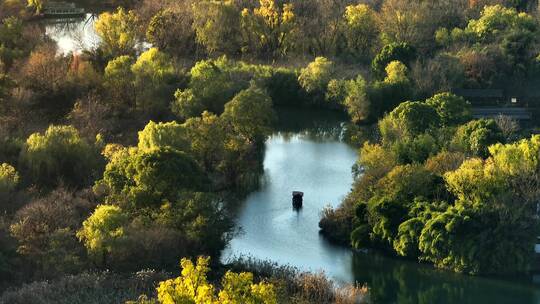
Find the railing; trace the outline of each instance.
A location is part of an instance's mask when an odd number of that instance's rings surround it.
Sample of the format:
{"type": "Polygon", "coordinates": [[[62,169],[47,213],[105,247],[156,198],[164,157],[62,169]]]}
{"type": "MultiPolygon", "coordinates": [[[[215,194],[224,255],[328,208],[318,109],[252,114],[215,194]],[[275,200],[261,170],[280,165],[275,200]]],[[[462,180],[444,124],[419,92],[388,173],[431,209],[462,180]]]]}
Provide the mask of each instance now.
{"type": "Polygon", "coordinates": [[[85,10],[82,8],[77,8],[74,3],[60,2],[52,2],[48,4],[47,4],[43,11],[44,15],[81,15],[85,13],[85,10]]]}

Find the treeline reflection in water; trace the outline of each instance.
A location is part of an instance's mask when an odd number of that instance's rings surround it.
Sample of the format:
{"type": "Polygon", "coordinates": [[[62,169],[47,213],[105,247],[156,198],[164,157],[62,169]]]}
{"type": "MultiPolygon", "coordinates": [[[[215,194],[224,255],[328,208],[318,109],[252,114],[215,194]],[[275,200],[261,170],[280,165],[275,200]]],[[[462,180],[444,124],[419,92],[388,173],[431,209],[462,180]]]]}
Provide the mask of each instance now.
{"type": "Polygon", "coordinates": [[[471,276],[458,274],[447,271],[434,269],[431,265],[423,265],[415,262],[392,258],[375,253],[355,253],[352,261],[355,280],[361,285],[365,284],[369,287],[371,300],[375,304],[398,303],[403,304],[460,303],[540,303],[540,286],[532,284],[532,277],[506,278],[490,278],[471,276]]]}

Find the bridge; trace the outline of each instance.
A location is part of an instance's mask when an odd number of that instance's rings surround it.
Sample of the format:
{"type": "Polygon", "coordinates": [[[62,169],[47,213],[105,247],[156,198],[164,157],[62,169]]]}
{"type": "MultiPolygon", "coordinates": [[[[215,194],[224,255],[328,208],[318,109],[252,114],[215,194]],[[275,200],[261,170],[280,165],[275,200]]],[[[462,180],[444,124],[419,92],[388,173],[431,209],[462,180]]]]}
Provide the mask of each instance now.
{"type": "Polygon", "coordinates": [[[84,16],[85,12],[84,8],[80,8],[76,7],[75,3],[65,2],[50,2],[45,5],[43,11],[43,15],[46,17],[60,18],[65,17],[75,17],[84,16]]]}

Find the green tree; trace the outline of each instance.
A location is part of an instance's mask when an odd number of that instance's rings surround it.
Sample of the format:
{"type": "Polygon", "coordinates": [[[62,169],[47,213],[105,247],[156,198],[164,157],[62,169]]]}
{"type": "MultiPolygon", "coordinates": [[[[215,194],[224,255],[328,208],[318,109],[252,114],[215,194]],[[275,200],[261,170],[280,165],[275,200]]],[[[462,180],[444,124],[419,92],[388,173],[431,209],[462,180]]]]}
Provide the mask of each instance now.
{"type": "Polygon", "coordinates": [[[443,212],[448,208],[447,203],[432,203],[416,200],[408,213],[410,218],[399,225],[397,235],[393,243],[394,250],[401,256],[416,258],[420,256],[419,242],[422,231],[429,220],[443,212]]]}
{"type": "Polygon", "coordinates": [[[467,273],[513,273],[527,271],[532,260],[535,231],[538,223],[535,213],[540,195],[537,187],[540,145],[540,136],[534,136],[530,139],[506,145],[498,144],[490,147],[491,156],[487,160],[473,159],[466,161],[455,171],[446,173],[445,178],[448,188],[458,199],[455,204],[442,213],[428,221],[420,237],[420,248],[423,259],[433,262],[437,266],[467,273]],[[488,256],[481,254],[488,251],[492,254],[488,256]]]}
{"type": "MultiPolygon", "coordinates": [[[[534,38],[538,30],[538,24],[534,17],[524,12],[519,12],[514,8],[508,7],[498,4],[496,5],[486,5],[483,9],[478,19],[473,19],[469,21],[467,26],[463,30],[458,28],[454,29],[449,39],[456,43],[475,43],[485,48],[490,47],[493,49],[488,52],[484,49],[480,58],[476,58],[478,67],[472,66],[470,74],[481,72],[485,73],[489,72],[489,67],[482,67],[482,65],[487,65],[486,61],[494,62],[490,65],[497,70],[504,70],[504,72],[498,72],[490,71],[494,74],[504,74],[518,76],[522,76],[526,74],[528,67],[536,55],[533,49],[534,42],[534,38]]],[[[462,61],[470,61],[475,58],[470,55],[464,56],[465,53],[460,56],[462,61]]],[[[488,77],[481,75],[474,75],[478,78],[489,80],[488,77]]]]}
{"type": "Polygon", "coordinates": [[[409,164],[405,165],[399,165],[393,168],[388,174],[378,181],[376,193],[380,196],[384,196],[388,198],[402,203],[409,204],[417,197],[423,197],[429,199],[434,195],[433,191],[436,187],[437,180],[434,175],[419,164],[409,164]]]}
{"type": "Polygon", "coordinates": [[[190,80],[188,89],[182,90],[178,90],[175,94],[175,101],[173,102],[172,109],[175,114],[184,119],[192,117],[198,116],[205,110],[219,115],[223,112],[224,106],[230,100],[240,91],[249,87],[249,82],[252,77],[251,73],[244,71],[234,62],[225,57],[221,57],[215,60],[206,60],[197,62],[190,72],[190,80]]]}
{"type": "Polygon", "coordinates": [[[367,86],[365,80],[359,75],[356,79],[348,82],[346,86],[346,95],[344,100],[344,104],[347,109],[347,111],[353,122],[357,123],[359,122],[366,121],[373,117],[373,109],[371,103],[367,94],[367,86]]]}
{"type": "Polygon", "coordinates": [[[101,47],[105,55],[111,58],[117,57],[123,55],[133,54],[138,41],[138,30],[137,28],[138,18],[134,11],[126,11],[122,8],[118,8],[116,12],[111,13],[107,12],[101,14],[94,25],[95,30],[101,41],[101,47]]]}
{"type": "Polygon", "coordinates": [[[481,13],[481,18],[470,20],[464,32],[472,34],[478,39],[482,41],[489,41],[495,39],[497,39],[506,33],[516,30],[522,30],[532,32],[536,30],[537,25],[533,17],[525,13],[521,13],[513,8],[507,8],[501,5],[494,5],[490,6],[485,6],[481,13]]]}
{"type": "Polygon", "coordinates": [[[493,196],[501,193],[504,189],[504,182],[499,175],[494,174],[488,170],[485,170],[484,160],[477,158],[465,160],[457,170],[446,173],[444,176],[449,189],[455,196],[462,200],[477,202],[482,202],[493,198],[493,196]]]}
{"type": "Polygon", "coordinates": [[[165,54],[161,52],[156,48],[152,48],[143,53],[138,57],[136,62],[132,65],[131,70],[134,76],[134,82],[137,93],[137,108],[144,113],[161,113],[165,112],[168,106],[169,98],[173,91],[171,87],[175,74],[175,70],[170,58],[165,54]]]}
{"type": "Polygon", "coordinates": [[[1,20],[0,27],[0,62],[5,63],[6,68],[10,68],[14,60],[18,59],[29,53],[31,43],[25,39],[23,35],[24,31],[23,21],[17,17],[11,16],[1,20]]]}
{"type": "Polygon", "coordinates": [[[514,218],[507,219],[495,209],[488,207],[478,207],[465,202],[459,202],[455,207],[451,207],[446,211],[435,216],[427,222],[420,236],[419,247],[422,253],[421,258],[434,263],[438,267],[451,269],[458,272],[473,274],[485,274],[504,273],[509,274],[527,271],[533,254],[534,238],[534,221],[527,217],[522,217],[519,226],[514,218]],[[490,251],[489,255],[483,254],[490,251]]]}
{"type": "Polygon", "coordinates": [[[190,156],[185,153],[166,147],[158,147],[148,151],[141,151],[133,148],[129,149],[121,149],[114,153],[106,167],[102,180],[98,184],[105,185],[112,194],[108,199],[112,202],[124,202],[134,209],[159,206],[165,201],[173,202],[179,199],[183,191],[199,191],[207,188],[207,182],[205,174],[190,156]]]}
{"type": "Polygon", "coordinates": [[[272,106],[272,101],[266,93],[260,89],[255,87],[250,87],[249,89],[242,91],[229,102],[225,105],[225,109],[222,116],[224,120],[232,125],[234,132],[244,137],[247,141],[257,143],[262,143],[270,134],[272,130],[272,126],[275,116],[272,106]]]}
{"type": "Polygon", "coordinates": [[[123,55],[108,62],[104,72],[105,80],[104,84],[110,95],[113,100],[113,103],[121,110],[125,108],[132,110],[136,108],[135,101],[134,75],[131,70],[131,67],[135,60],[131,56],[123,55]]]}
{"type": "Polygon", "coordinates": [[[372,8],[366,4],[359,4],[355,5],[346,6],[344,17],[346,25],[345,34],[347,42],[348,51],[353,55],[360,58],[369,58],[372,52],[377,45],[377,40],[379,35],[378,20],[376,12],[374,12],[372,8]]]}
{"type": "Polygon", "coordinates": [[[382,137],[386,140],[392,142],[405,137],[412,137],[423,133],[430,129],[438,127],[440,123],[440,119],[435,109],[431,106],[421,102],[409,102],[411,101],[402,103],[383,119],[379,123],[379,127],[382,137]]]}
{"type": "Polygon", "coordinates": [[[156,149],[168,147],[180,151],[187,151],[189,148],[189,142],[187,138],[187,131],[185,127],[175,122],[161,123],[157,123],[150,121],[143,130],[138,133],[138,150],[146,152],[156,149]]]}
{"type": "Polygon", "coordinates": [[[351,120],[355,123],[364,122],[371,118],[373,114],[373,108],[368,97],[368,88],[366,82],[362,76],[358,75],[356,79],[348,80],[339,79],[341,80],[332,79],[328,84],[327,90],[325,98],[328,102],[342,105],[347,111],[351,120]]]}
{"type": "Polygon", "coordinates": [[[316,96],[324,96],[326,90],[328,86],[328,84],[331,80],[334,72],[334,63],[331,61],[323,57],[317,57],[314,61],[309,64],[306,68],[302,69],[300,74],[298,80],[303,89],[307,92],[316,96]]]}
{"type": "Polygon", "coordinates": [[[128,219],[126,214],[120,207],[111,205],[98,205],[90,217],[83,222],[82,227],[77,233],[77,236],[81,242],[83,242],[90,255],[91,255],[102,260],[100,262],[102,266],[107,267],[107,256],[124,240],[124,227],[126,224],[128,219]]]}
{"type": "Polygon", "coordinates": [[[221,1],[205,0],[203,1],[196,1],[193,5],[193,28],[196,34],[196,39],[198,43],[204,47],[210,55],[219,54],[235,55],[239,53],[241,49],[241,15],[240,11],[233,3],[233,1],[221,1]]]}
{"type": "Polygon", "coordinates": [[[276,105],[299,105],[305,102],[306,97],[298,81],[298,70],[291,68],[273,68],[270,75],[266,80],[263,86],[265,87],[275,106],[276,105]]]}
{"type": "Polygon", "coordinates": [[[32,181],[38,185],[48,187],[56,185],[62,182],[68,185],[79,187],[89,183],[101,170],[101,162],[96,149],[84,140],[80,138],[78,131],[74,128],[70,126],[55,126],[51,125],[43,134],[39,133],[35,133],[29,136],[21,152],[21,162],[25,175],[32,181]]]}
{"type": "Polygon", "coordinates": [[[421,134],[412,138],[404,138],[392,144],[391,149],[397,159],[399,163],[403,164],[414,163],[422,163],[432,156],[439,152],[440,148],[439,144],[433,136],[429,134],[421,134]]]}
{"type": "Polygon", "coordinates": [[[501,142],[504,142],[504,135],[494,120],[489,119],[472,120],[468,123],[459,127],[454,137],[453,142],[456,146],[461,148],[464,152],[475,156],[484,157],[488,156],[488,146],[501,142]]]}
{"type": "MultiPolygon", "coordinates": [[[[388,197],[375,197],[369,201],[368,206],[369,213],[368,221],[372,229],[364,231],[369,232],[369,237],[373,242],[382,244],[382,248],[390,248],[392,245],[397,234],[400,224],[407,219],[408,207],[409,202],[403,202],[392,199],[388,197]]],[[[362,239],[367,239],[367,237],[360,234],[357,230],[355,234],[356,239],[352,239],[352,243],[363,244],[362,239]]]]}
{"type": "Polygon", "coordinates": [[[461,97],[455,95],[451,93],[439,93],[430,98],[426,100],[426,103],[436,109],[438,114],[441,119],[442,126],[447,126],[463,124],[472,119],[472,115],[471,111],[470,104],[461,97]]]}
{"type": "Polygon", "coordinates": [[[389,83],[402,83],[407,82],[409,81],[407,76],[408,70],[408,68],[401,62],[396,60],[389,62],[385,69],[386,75],[384,82],[389,83]]]}
{"type": "Polygon", "coordinates": [[[385,70],[386,76],[383,81],[375,81],[368,89],[368,97],[371,102],[372,112],[374,117],[378,117],[388,112],[393,110],[396,106],[410,98],[412,95],[412,86],[408,76],[408,70],[406,66],[399,61],[392,61],[386,66],[385,70]]]}
{"type": "Polygon", "coordinates": [[[184,124],[190,144],[190,150],[192,154],[206,172],[213,172],[217,171],[222,167],[226,152],[225,140],[228,136],[226,129],[222,120],[214,114],[208,112],[204,112],[201,116],[188,119],[184,124]]]}
{"type": "Polygon", "coordinates": [[[380,79],[384,78],[385,72],[388,65],[390,63],[393,61],[399,61],[407,65],[411,63],[416,57],[416,50],[412,47],[406,43],[394,43],[385,45],[372,61],[372,70],[375,76],[380,79]]]}

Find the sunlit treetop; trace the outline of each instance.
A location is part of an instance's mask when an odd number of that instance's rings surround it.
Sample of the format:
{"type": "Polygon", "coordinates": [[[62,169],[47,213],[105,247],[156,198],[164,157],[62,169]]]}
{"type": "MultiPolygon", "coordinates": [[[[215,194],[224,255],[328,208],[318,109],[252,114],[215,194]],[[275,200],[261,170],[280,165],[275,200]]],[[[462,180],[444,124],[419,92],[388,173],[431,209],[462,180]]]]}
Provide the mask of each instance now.
{"type": "Polygon", "coordinates": [[[308,93],[323,92],[326,88],[331,79],[334,72],[334,63],[326,58],[324,57],[317,57],[313,62],[309,63],[307,67],[302,70],[299,76],[298,80],[301,85],[308,93]]]}
{"type": "Polygon", "coordinates": [[[17,186],[20,181],[20,177],[18,173],[14,167],[9,164],[3,162],[0,166],[0,193],[7,193],[13,191],[17,186]]]}
{"type": "Polygon", "coordinates": [[[144,52],[138,57],[136,61],[131,68],[134,74],[138,77],[143,77],[146,79],[151,80],[155,82],[160,82],[165,80],[170,77],[174,74],[174,67],[169,57],[165,53],[161,52],[156,48],[151,48],[144,52]]]}
{"type": "Polygon", "coordinates": [[[83,222],[82,228],[78,231],[77,235],[91,254],[101,254],[110,251],[113,244],[121,239],[124,235],[124,226],[127,222],[128,218],[127,215],[120,207],[111,205],[100,205],[95,210],[90,217],[83,222]]]}
{"type": "Polygon", "coordinates": [[[169,147],[181,151],[185,151],[189,145],[186,138],[186,129],[181,125],[176,122],[161,123],[157,123],[150,121],[143,130],[138,133],[139,138],[138,147],[140,151],[147,151],[159,148],[164,148],[169,147]]]}
{"type": "Polygon", "coordinates": [[[102,13],[94,25],[95,30],[97,34],[101,39],[101,46],[106,55],[114,57],[121,55],[132,54],[137,43],[138,43],[137,32],[137,27],[138,17],[134,11],[127,11],[122,8],[118,8],[116,12],[111,13],[107,12],[102,13]]]}
{"type": "Polygon", "coordinates": [[[401,62],[396,60],[391,62],[390,62],[385,69],[386,73],[387,76],[386,76],[384,81],[388,83],[399,83],[408,82],[407,74],[408,72],[408,68],[401,62]]]}
{"type": "Polygon", "coordinates": [[[517,12],[517,10],[513,8],[507,8],[501,5],[496,5],[492,6],[485,6],[479,19],[471,20],[466,28],[466,31],[475,34],[478,38],[486,40],[497,38],[498,35],[512,31],[527,31],[532,32],[537,29],[537,24],[532,16],[522,12],[517,12]]]}
{"type": "Polygon", "coordinates": [[[221,284],[222,287],[216,296],[216,288],[208,282],[207,275],[210,270],[209,264],[211,260],[207,257],[198,257],[195,265],[188,259],[182,259],[180,265],[182,269],[180,277],[160,282],[157,290],[159,303],[166,304],[257,304],[277,304],[277,298],[273,284],[262,282],[255,284],[253,281],[253,274],[244,272],[240,273],[228,272],[223,276],[221,284]]]}

